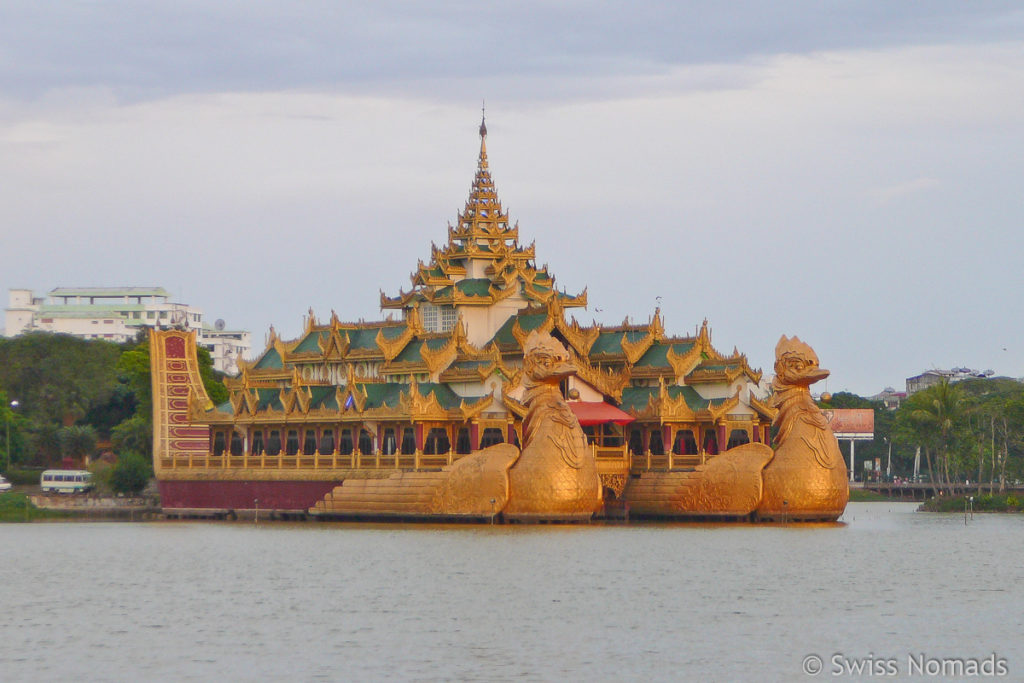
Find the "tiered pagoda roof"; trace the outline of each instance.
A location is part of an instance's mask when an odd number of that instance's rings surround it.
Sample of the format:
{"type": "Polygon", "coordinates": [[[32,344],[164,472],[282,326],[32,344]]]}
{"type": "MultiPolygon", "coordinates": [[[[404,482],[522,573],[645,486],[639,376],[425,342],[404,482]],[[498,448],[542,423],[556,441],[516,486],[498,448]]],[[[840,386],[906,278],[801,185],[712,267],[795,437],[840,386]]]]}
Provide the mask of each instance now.
{"type": "Polygon", "coordinates": [[[448,224],[448,242],[443,248],[432,244],[430,261],[426,264],[421,260],[411,277],[412,287],[409,292],[400,290],[397,296],[389,297],[381,292],[381,309],[406,309],[420,302],[450,305],[488,306],[518,293],[533,303],[543,303],[554,297],[561,298],[564,306],[587,306],[586,290],[576,296],[555,290],[555,280],[545,265],[537,269],[535,263],[535,245],[521,246],[518,241],[519,233],[518,223],[512,224],[498,197],[489,169],[486,148],[486,125],[482,120],[480,129],[481,143],[476,174],[464,209],[458,214],[455,226],[448,224]]]}
{"type": "MultiPolygon", "coordinates": [[[[478,165],[469,198],[443,249],[433,245],[430,264],[420,263],[409,292],[381,299],[382,309],[404,308],[402,320],[342,322],[333,311],[329,321],[318,322],[311,309],[302,336],[288,342],[271,330],[266,351],[252,363],[239,360],[240,376],[226,380],[231,400],[210,411],[195,406],[195,419],[210,421],[358,419],[435,417],[440,420],[466,420],[485,411],[525,411],[515,396],[521,395],[523,347],[531,331],[548,332],[566,344],[580,380],[636,418],[651,420],[715,420],[736,409],[742,385],[758,385],[763,377],[738,350],[726,355],[713,347],[707,320],[689,336],[667,336],[659,309],[644,323],[623,322],[620,326],[581,325],[564,310],[586,305],[586,290],[574,297],[558,292],[546,267],[534,267],[535,246],[521,247],[518,242],[518,226],[512,225],[496,194],[486,158],[486,126],[482,123],[478,165]],[[489,306],[512,296],[519,297],[506,318],[470,342],[465,321],[471,312],[457,310],[455,325],[443,333],[425,328],[420,303],[489,306]]],[[[770,416],[772,410],[747,392],[743,401],[761,416],[770,416]]]]}

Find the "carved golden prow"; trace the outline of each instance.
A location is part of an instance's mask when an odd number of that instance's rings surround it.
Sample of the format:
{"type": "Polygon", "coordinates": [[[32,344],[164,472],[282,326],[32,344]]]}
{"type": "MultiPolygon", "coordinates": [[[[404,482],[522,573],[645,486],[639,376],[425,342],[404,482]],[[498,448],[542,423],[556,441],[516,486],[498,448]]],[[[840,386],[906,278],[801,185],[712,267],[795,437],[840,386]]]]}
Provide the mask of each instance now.
{"type": "Polygon", "coordinates": [[[385,479],[346,480],[315,506],[313,513],[346,516],[441,517],[493,517],[501,513],[511,521],[523,521],[589,519],[602,505],[600,481],[593,456],[580,425],[559,392],[559,380],[575,371],[567,351],[549,333],[533,332],[524,344],[524,366],[527,390],[525,400],[528,410],[524,424],[524,447],[522,453],[514,445],[500,444],[462,458],[439,471],[399,472],[385,479]]]}
{"type": "Polygon", "coordinates": [[[764,494],[757,511],[758,517],[764,519],[815,520],[834,521],[844,512],[849,496],[846,468],[834,436],[825,417],[810,396],[809,386],[829,375],[829,371],[821,368],[814,350],[796,337],[788,338],[783,334],[776,348],[773,406],[779,409],[773,422],[777,429],[775,456],[764,472],[764,494]]]}

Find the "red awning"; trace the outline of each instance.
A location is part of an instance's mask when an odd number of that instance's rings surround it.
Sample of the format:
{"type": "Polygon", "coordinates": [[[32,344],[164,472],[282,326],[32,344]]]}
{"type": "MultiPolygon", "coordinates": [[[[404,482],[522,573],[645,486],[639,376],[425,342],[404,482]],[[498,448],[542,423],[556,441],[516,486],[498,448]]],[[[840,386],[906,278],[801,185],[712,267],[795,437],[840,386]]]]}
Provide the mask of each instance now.
{"type": "Polygon", "coordinates": [[[577,401],[567,403],[578,419],[581,425],[585,426],[602,424],[611,422],[620,425],[625,425],[635,420],[627,413],[614,406],[604,402],[589,402],[577,401]]]}

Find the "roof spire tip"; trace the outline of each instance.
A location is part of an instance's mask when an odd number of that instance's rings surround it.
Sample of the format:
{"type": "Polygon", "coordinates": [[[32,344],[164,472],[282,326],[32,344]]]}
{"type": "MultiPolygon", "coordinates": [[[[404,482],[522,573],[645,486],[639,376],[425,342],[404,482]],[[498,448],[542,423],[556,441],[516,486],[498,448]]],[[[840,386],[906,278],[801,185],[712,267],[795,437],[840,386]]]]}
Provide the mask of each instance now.
{"type": "Polygon", "coordinates": [[[479,133],[482,138],[487,136],[487,131],[485,121],[485,101],[482,101],[482,105],[481,110],[482,114],[480,127],[479,129],[479,133]]]}

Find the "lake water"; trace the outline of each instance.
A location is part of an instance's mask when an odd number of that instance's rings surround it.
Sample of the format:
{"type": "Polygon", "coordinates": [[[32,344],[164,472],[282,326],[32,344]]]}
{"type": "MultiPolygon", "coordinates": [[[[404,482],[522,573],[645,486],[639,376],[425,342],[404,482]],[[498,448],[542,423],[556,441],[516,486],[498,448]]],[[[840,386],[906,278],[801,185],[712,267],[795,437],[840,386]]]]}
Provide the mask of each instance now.
{"type": "Polygon", "coordinates": [[[0,678],[4,680],[188,681],[343,680],[813,680],[802,671],[808,655],[820,655],[824,670],[815,678],[836,680],[836,662],[895,659],[900,675],[909,675],[908,658],[980,660],[993,655],[1005,661],[1007,680],[1023,680],[1024,516],[978,515],[966,526],[963,515],[915,514],[913,503],[850,504],[841,525],[458,526],[185,522],[0,524],[0,678]]]}

